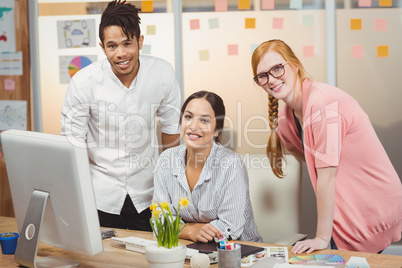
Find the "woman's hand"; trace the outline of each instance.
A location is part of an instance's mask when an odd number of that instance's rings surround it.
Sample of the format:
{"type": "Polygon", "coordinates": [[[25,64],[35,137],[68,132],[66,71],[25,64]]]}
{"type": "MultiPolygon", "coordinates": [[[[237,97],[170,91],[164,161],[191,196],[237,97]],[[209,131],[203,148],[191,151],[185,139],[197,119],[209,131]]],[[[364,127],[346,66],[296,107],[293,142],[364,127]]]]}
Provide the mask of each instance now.
{"type": "Polygon", "coordinates": [[[185,239],[189,239],[195,242],[202,242],[206,243],[214,239],[214,237],[222,237],[223,233],[221,232],[212,225],[208,223],[209,224],[199,223],[189,223],[184,229],[180,237],[181,238],[185,239]]]}
{"type": "Polygon", "coordinates": [[[292,249],[292,253],[297,254],[304,253],[302,252],[310,253],[314,251],[315,250],[319,250],[326,249],[328,246],[329,242],[325,241],[321,238],[320,237],[316,237],[313,239],[309,239],[302,241],[298,241],[292,249]]]}

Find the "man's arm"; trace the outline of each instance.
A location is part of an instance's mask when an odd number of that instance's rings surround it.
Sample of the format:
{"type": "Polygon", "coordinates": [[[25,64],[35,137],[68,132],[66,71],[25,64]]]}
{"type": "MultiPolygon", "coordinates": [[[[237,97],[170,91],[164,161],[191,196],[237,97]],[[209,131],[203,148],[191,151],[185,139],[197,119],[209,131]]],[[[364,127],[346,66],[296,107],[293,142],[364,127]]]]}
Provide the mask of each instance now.
{"type": "Polygon", "coordinates": [[[168,134],[162,133],[161,135],[163,150],[174,147],[180,145],[180,135],[178,134],[168,134]]]}

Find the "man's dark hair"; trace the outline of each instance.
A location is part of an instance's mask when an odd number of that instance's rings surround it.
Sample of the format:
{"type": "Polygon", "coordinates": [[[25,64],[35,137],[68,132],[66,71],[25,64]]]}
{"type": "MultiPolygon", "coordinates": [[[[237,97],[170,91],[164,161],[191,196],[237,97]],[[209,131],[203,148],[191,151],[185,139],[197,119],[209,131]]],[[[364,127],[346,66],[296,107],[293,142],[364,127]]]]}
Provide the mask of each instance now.
{"type": "Polygon", "coordinates": [[[133,5],[124,1],[118,0],[114,0],[108,4],[101,17],[101,21],[99,27],[99,37],[103,45],[104,39],[104,31],[106,27],[113,26],[119,26],[127,37],[131,39],[135,37],[139,40],[141,34],[140,29],[140,19],[138,15],[139,10],[133,5]]]}

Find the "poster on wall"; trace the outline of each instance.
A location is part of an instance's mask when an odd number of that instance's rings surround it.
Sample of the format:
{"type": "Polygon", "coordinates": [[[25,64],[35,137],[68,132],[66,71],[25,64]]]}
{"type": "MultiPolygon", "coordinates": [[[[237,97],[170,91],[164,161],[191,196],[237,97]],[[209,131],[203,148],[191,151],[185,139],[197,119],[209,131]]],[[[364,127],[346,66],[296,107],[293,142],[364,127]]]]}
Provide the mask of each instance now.
{"type": "Polygon", "coordinates": [[[27,129],[27,102],[25,101],[0,100],[0,130],[14,129],[25,130],[27,129]]]}
{"type": "Polygon", "coordinates": [[[68,84],[71,79],[78,71],[96,61],[97,61],[97,55],[87,55],[85,56],[77,55],[75,56],[59,56],[59,60],[60,80],[60,84],[68,84]]]}
{"type": "Polygon", "coordinates": [[[22,58],[22,51],[17,51],[19,52],[0,52],[0,75],[22,75],[23,73],[22,58]]]}
{"type": "Polygon", "coordinates": [[[0,52],[13,52],[16,50],[15,27],[14,19],[15,15],[15,10],[14,12],[15,4],[14,0],[1,0],[0,3],[0,52]]]}
{"type": "Polygon", "coordinates": [[[87,19],[83,20],[73,20],[57,21],[58,45],[59,49],[70,48],[76,48],[95,47],[96,45],[95,19],[87,19]]]}

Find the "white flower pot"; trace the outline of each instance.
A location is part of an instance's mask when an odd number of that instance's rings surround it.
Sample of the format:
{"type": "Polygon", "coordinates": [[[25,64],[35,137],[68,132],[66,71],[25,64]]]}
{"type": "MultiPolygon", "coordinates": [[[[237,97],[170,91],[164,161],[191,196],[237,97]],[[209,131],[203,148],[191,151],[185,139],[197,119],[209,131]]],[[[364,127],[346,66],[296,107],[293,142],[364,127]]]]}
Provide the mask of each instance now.
{"type": "Polygon", "coordinates": [[[150,268],[183,268],[187,249],[185,245],[179,244],[180,246],[169,249],[163,247],[159,247],[156,245],[150,245],[145,248],[145,254],[150,268]]]}

